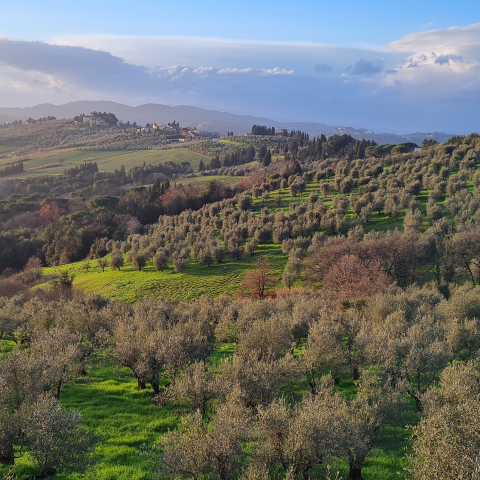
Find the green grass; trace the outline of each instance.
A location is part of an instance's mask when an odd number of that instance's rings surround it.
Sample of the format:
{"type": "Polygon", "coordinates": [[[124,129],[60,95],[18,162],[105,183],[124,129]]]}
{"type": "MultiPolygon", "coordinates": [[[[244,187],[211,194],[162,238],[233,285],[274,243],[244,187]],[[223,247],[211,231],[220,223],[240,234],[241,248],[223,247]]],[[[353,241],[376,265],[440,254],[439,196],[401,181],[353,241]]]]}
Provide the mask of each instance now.
{"type": "Polygon", "coordinates": [[[214,180],[218,180],[227,185],[234,186],[239,182],[248,177],[240,176],[224,176],[218,175],[216,176],[207,176],[195,177],[178,180],[176,183],[178,184],[187,185],[191,183],[205,183],[214,180]]]}
{"type": "Polygon", "coordinates": [[[4,353],[3,352],[7,353],[11,352],[15,344],[11,337],[7,336],[4,336],[0,341],[0,353],[4,353]]]}
{"type": "Polygon", "coordinates": [[[118,151],[69,151],[52,155],[25,161],[24,166],[25,172],[20,175],[16,175],[20,178],[49,174],[53,175],[62,174],[65,168],[72,168],[80,164],[86,159],[97,162],[99,171],[112,172],[124,165],[127,170],[135,166],[140,166],[144,163],[149,164],[156,164],[171,161],[176,163],[189,162],[194,171],[198,171],[199,161],[209,162],[211,158],[206,156],[192,151],[187,148],[174,148],[176,149],[160,150],[118,151]]]}
{"type": "MultiPolygon", "coordinates": [[[[83,416],[82,424],[95,433],[101,440],[95,450],[94,456],[97,462],[93,471],[85,474],[65,474],[56,476],[57,480],[153,480],[154,466],[148,458],[140,454],[142,446],[151,447],[159,442],[164,434],[176,427],[179,419],[187,411],[177,406],[169,404],[160,408],[155,406],[153,391],[149,388],[142,391],[137,391],[137,382],[128,369],[116,369],[112,363],[95,365],[87,377],[78,378],[64,389],[60,398],[62,405],[69,409],[79,410],[83,416]]],[[[411,451],[408,440],[409,432],[404,425],[417,422],[416,416],[411,408],[401,416],[396,424],[386,428],[375,445],[371,456],[367,458],[363,471],[364,480],[389,480],[405,478],[397,474],[406,466],[405,453],[411,451]]],[[[210,362],[217,363],[222,359],[233,354],[233,344],[221,344],[210,357],[210,362]]],[[[27,455],[18,459],[18,478],[24,478],[35,473],[27,455]]],[[[353,383],[343,379],[339,386],[339,390],[348,396],[351,392],[353,383]]],[[[347,466],[345,462],[339,462],[334,465],[345,477],[347,466]]],[[[0,467],[0,475],[8,471],[7,467],[0,467]]]]}
{"type": "MultiPolygon", "coordinates": [[[[75,474],[65,474],[56,476],[57,480],[92,479],[104,480],[146,480],[152,478],[153,465],[147,458],[140,455],[141,445],[145,444],[150,447],[159,441],[162,435],[176,426],[178,418],[176,407],[167,405],[161,408],[155,407],[153,390],[149,389],[138,391],[136,381],[127,369],[116,370],[112,364],[97,366],[86,378],[79,378],[73,383],[65,388],[60,397],[62,405],[69,409],[79,410],[83,416],[83,424],[100,438],[102,442],[97,445],[94,455],[97,461],[94,471],[83,475],[75,474]]],[[[18,478],[22,478],[33,473],[28,457],[23,457],[19,463],[18,478]]],[[[8,470],[0,468],[0,475],[8,470]]]]}
{"type": "Polygon", "coordinates": [[[220,143],[228,145],[246,146],[248,145],[248,144],[241,142],[230,140],[224,139],[220,139],[218,143],[220,143]]]}
{"type": "MultiPolygon", "coordinates": [[[[191,260],[188,270],[183,273],[174,273],[172,265],[163,272],[157,272],[150,260],[142,271],[135,270],[131,265],[126,265],[119,271],[114,271],[107,267],[104,272],[98,267],[91,268],[88,272],[82,269],[83,262],[74,263],[62,266],[62,270],[67,269],[75,275],[74,286],[87,293],[96,293],[108,298],[127,301],[132,303],[145,296],[169,298],[180,300],[188,300],[197,298],[202,295],[217,297],[226,292],[235,296],[246,272],[253,269],[253,261],[260,257],[268,257],[272,262],[276,274],[280,277],[287,259],[279,245],[267,244],[259,247],[258,252],[253,257],[245,256],[239,261],[228,257],[220,264],[216,263],[209,267],[199,265],[197,261],[191,260]]],[[[48,275],[58,272],[58,268],[45,268],[43,274],[48,275]]],[[[91,264],[96,265],[93,260],[91,264]]]]}
{"type": "Polygon", "coordinates": [[[7,155],[13,153],[16,147],[12,145],[0,145],[0,155],[7,155]]]}

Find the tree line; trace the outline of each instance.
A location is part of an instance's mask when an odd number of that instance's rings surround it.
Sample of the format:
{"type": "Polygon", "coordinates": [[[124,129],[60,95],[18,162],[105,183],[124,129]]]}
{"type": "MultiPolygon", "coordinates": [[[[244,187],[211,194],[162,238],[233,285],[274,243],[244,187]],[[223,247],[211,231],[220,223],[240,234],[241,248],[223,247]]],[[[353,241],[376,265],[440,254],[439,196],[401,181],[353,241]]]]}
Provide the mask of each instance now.
{"type": "Polygon", "coordinates": [[[24,169],[23,162],[19,162],[11,165],[8,165],[4,168],[0,170],[0,177],[4,177],[15,174],[24,172],[24,169]]]}

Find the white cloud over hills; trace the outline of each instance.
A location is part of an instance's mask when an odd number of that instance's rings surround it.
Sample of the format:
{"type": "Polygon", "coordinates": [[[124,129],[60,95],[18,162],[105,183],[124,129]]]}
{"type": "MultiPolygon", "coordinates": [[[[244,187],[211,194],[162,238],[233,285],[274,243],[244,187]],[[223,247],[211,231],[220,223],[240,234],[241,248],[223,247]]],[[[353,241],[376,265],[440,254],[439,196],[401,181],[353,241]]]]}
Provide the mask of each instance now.
{"type": "Polygon", "coordinates": [[[151,102],[171,104],[214,105],[219,109],[285,119],[369,126],[373,128],[398,131],[435,129],[462,132],[476,130],[476,103],[480,98],[480,24],[414,33],[378,48],[348,48],[333,45],[242,41],[202,38],[83,36],[52,39],[50,43],[21,41],[0,37],[0,106],[23,106],[47,102],[58,103],[86,98],[112,100],[133,104],[151,102]]]}

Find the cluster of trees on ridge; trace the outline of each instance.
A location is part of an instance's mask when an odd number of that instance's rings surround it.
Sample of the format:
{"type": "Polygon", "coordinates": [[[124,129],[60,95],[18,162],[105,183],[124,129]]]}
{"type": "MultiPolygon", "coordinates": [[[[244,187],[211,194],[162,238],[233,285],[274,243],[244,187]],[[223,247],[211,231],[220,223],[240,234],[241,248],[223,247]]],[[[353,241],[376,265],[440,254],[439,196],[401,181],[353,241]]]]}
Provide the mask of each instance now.
{"type": "Polygon", "coordinates": [[[24,170],[23,162],[19,162],[11,165],[7,165],[7,166],[0,170],[0,177],[4,177],[15,174],[22,173],[24,170]]]}
{"type": "MultiPolygon", "coordinates": [[[[108,112],[98,112],[94,111],[89,115],[96,117],[98,117],[106,121],[108,124],[113,125],[117,125],[119,121],[115,114],[108,112]]],[[[74,117],[74,121],[81,123],[83,123],[85,115],[85,114],[82,113],[81,115],[77,116],[74,117]]]]}

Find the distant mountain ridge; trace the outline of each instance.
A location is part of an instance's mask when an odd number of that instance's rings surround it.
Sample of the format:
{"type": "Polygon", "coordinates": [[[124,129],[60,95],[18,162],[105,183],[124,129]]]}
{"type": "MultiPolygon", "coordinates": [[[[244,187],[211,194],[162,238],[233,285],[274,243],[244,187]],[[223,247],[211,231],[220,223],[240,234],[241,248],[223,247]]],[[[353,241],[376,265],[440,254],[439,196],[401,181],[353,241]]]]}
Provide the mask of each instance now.
{"type": "Polygon", "coordinates": [[[420,144],[424,138],[432,138],[442,143],[454,135],[441,132],[418,132],[410,134],[400,135],[388,133],[378,133],[364,129],[334,126],[319,123],[301,122],[282,122],[266,118],[247,115],[240,115],[184,105],[176,106],[170,106],[158,104],[146,104],[133,107],[110,101],[74,101],[62,105],[44,104],[22,108],[0,108],[0,123],[31,118],[44,117],[51,115],[60,118],[71,118],[82,113],[88,114],[93,111],[112,112],[122,121],[128,121],[143,125],[147,123],[164,123],[176,120],[183,126],[197,126],[200,130],[225,134],[229,132],[239,135],[250,132],[253,124],[260,125],[273,126],[277,129],[300,130],[308,133],[312,136],[317,136],[323,133],[328,136],[346,133],[356,138],[374,140],[378,143],[390,143],[395,144],[409,141],[420,144]]]}

